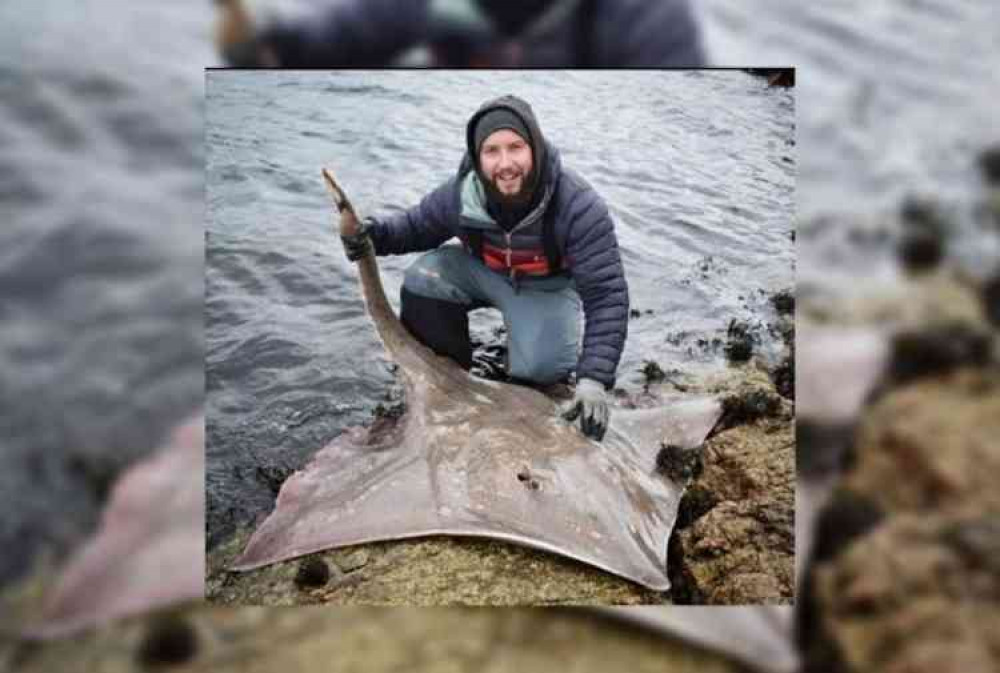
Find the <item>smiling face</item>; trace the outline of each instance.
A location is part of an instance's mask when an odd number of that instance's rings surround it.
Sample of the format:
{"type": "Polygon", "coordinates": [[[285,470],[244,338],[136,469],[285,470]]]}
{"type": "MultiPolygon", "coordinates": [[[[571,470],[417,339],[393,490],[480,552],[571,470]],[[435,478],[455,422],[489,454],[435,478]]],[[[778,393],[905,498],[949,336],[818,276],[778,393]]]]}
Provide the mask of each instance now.
{"type": "Polygon", "coordinates": [[[527,184],[527,179],[533,168],[533,157],[531,148],[527,141],[511,129],[499,129],[491,134],[483,141],[479,152],[480,170],[500,195],[513,199],[521,196],[527,184]]]}

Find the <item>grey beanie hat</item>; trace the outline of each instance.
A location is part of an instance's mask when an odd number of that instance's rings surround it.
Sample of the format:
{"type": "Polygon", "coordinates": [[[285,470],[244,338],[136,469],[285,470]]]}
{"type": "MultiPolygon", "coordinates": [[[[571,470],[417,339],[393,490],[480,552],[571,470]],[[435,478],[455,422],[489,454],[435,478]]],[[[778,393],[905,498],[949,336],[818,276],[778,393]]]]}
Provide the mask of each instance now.
{"type": "Polygon", "coordinates": [[[495,131],[503,129],[510,129],[522,137],[528,144],[532,145],[531,137],[525,124],[517,114],[508,108],[501,107],[492,110],[483,115],[476,124],[474,135],[475,148],[478,153],[485,139],[495,131]]]}

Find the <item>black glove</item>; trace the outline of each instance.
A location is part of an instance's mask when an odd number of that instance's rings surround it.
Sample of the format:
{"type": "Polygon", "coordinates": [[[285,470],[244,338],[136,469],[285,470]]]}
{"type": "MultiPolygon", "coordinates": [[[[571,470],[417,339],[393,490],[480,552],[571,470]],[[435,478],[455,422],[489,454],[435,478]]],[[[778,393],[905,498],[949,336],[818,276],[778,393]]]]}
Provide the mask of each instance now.
{"type": "Polygon", "coordinates": [[[360,222],[359,232],[353,236],[341,236],[347,258],[353,262],[357,261],[374,253],[374,247],[369,233],[370,225],[367,219],[360,222]]]}
{"type": "Polygon", "coordinates": [[[581,429],[584,434],[591,437],[597,441],[601,441],[607,429],[609,418],[609,410],[604,386],[600,382],[583,377],[579,382],[576,389],[575,398],[563,414],[565,420],[572,421],[581,416],[581,429]]]}

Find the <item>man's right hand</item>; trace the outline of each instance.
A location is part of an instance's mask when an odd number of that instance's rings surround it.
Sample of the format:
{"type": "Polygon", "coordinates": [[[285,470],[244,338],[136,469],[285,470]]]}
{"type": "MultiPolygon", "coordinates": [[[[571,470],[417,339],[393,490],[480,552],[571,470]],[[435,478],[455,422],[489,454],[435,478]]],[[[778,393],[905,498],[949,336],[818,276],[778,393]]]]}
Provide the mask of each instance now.
{"type": "Polygon", "coordinates": [[[347,258],[351,261],[355,262],[374,253],[374,247],[369,232],[370,226],[366,220],[362,220],[359,224],[359,232],[353,236],[341,236],[347,258]]]}
{"type": "Polygon", "coordinates": [[[584,434],[599,442],[602,440],[607,429],[609,420],[609,410],[604,386],[597,381],[587,378],[582,378],[578,383],[575,393],[575,398],[563,412],[562,416],[565,420],[573,421],[580,416],[581,429],[584,434]]]}
{"type": "Polygon", "coordinates": [[[228,65],[235,67],[279,67],[280,62],[273,50],[258,39],[253,20],[241,0],[216,0],[220,13],[215,33],[216,45],[228,65]]]}

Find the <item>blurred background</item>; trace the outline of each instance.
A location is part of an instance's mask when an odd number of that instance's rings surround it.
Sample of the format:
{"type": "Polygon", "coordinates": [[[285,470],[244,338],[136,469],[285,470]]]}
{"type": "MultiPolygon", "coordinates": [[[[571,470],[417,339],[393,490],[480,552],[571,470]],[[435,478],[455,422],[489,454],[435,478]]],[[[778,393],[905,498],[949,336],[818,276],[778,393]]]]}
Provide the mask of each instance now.
{"type": "MultiPolygon", "coordinates": [[[[800,423],[800,464],[828,449],[838,457],[815,469],[840,484],[832,514],[820,520],[816,557],[799,602],[799,648],[810,670],[995,670],[999,655],[996,509],[996,350],[1000,120],[995,111],[1000,27],[995,2],[981,1],[846,0],[814,7],[792,2],[706,0],[690,8],[701,46],[682,38],[660,58],[742,66],[796,66],[798,323],[875,328],[890,344],[885,374],[857,418],[827,423],[820,408],[805,437],[800,423]]],[[[128,3],[117,0],[9,0],[0,7],[0,190],[5,221],[0,231],[0,505],[0,582],[10,589],[47,562],[58,564],[93,531],[110,488],[121,471],[156,448],[174,425],[203,404],[204,177],[204,66],[226,63],[213,44],[221,10],[208,2],[128,3]]],[[[332,646],[367,643],[365,663],[379,671],[395,666],[390,648],[371,646],[389,637],[420,666],[470,670],[550,663],[559,650],[524,633],[571,633],[570,642],[601,641],[616,660],[635,665],[649,651],[672,662],[695,654],[573,613],[479,613],[476,618],[368,611],[314,619],[286,614],[289,631],[280,631],[271,612],[193,609],[34,649],[3,650],[4,660],[26,670],[78,670],[83,660],[99,671],[187,661],[216,652],[218,669],[253,653],[260,665],[329,658],[332,646]],[[308,634],[311,648],[289,648],[263,634],[308,634]],[[227,627],[232,636],[220,654],[210,647],[227,627]],[[425,643],[437,633],[443,648],[428,655],[425,643]],[[346,619],[322,637],[325,619],[346,619]]],[[[310,16],[319,2],[286,6],[253,3],[250,18],[310,16]]],[[[613,3],[632,10],[661,2],[584,2],[593,17],[613,3]]],[[[255,49],[228,51],[228,58],[279,58],[255,49]]],[[[836,364],[841,354],[832,346],[814,357],[836,364]]],[[[563,51],[566,66],[584,52],[563,51]]],[[[608,65],[651,65],[622,58],[608,65]]],[[[519,31],[505,27],[502,47],[519,31]]]]}

